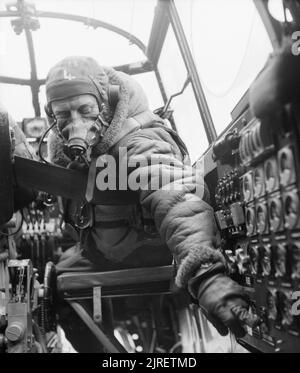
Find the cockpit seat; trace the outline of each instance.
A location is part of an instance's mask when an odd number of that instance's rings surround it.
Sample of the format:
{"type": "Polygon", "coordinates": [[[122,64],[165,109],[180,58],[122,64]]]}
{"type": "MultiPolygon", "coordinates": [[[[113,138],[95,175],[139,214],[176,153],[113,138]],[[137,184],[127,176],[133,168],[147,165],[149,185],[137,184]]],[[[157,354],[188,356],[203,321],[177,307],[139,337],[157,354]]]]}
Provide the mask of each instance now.
{"type": "Polygon", "coordinates": [[[60,274],[57,279],[57,291],[65,298],[77,298],[93,296],[93,290],[96,286],[101,288],[101,296],[124,296],[142,294],[169,293],[173,285],[174,273],[174,267],[171,265],[157,267],[125,269],[119,270],[99,272],[71,272],[60,274]]]}

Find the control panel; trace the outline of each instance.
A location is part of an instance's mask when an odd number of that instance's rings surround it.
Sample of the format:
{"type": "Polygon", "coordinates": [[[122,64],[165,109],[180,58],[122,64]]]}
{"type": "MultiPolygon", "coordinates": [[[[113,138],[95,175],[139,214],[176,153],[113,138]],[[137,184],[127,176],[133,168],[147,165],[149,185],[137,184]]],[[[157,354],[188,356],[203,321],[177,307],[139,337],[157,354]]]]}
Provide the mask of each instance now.
{"type": "Polygon", "coordinates": [[[254,328],[247,325],[247,336],[238,341],[248,349],[265,352],[300,352],[300,194],[299,123],[299,111],[296,105],[288,105],[264,119],[254,118],[249,109],[244,110],[227,131],[215,143],[212,148],[212,156],[217,165],[216,180],[212,193],[216,219],[222,238],[222,249],[228,263],[232,277],[245,287],[251,298],[251,312],[260,317],[261,323],[254,328]]]}

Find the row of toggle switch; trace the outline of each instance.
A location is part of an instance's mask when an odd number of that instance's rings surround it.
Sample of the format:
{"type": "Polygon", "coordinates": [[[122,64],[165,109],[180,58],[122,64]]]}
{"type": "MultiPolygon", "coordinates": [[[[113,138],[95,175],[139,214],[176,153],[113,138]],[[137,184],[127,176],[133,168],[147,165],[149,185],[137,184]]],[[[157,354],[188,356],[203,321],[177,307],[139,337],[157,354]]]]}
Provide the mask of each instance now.
{"type": "Polygon", "coordinates": [[[222,207],[230,205],[232,203],[239,201],[241,196],[240,191],[240,184],[238,170],[234,169],[223,177],[219,179],[217,184],[215,196],[216,202],[218,207],[222,208],[222,207]]]}

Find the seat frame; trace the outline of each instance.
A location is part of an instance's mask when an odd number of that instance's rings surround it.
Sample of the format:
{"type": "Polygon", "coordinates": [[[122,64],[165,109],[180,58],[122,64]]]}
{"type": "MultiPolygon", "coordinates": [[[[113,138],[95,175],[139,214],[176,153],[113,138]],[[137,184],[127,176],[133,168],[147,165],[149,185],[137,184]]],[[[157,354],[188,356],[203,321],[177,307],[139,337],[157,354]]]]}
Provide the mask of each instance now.
{"type": "Polygon", "coordinates": [[[64,300],[68,302],[73,309],[98,340],[103,347],[110,353],[128,353],[125,349],[114,336],[103,329],[102,324],[103,319],[102,314],[102,298],[106,297],[110,298],[115,297],[134,296],[139,295],[170,294],[172,286],[174,286],[174,267],[170,265],[168,266],[127,269],[103,272],[69,272],[61,274],[57,277],[57,289],[58,293],[64,300]],[[93,319],[79,302],[85,299],[93,299],[93,319]]]}

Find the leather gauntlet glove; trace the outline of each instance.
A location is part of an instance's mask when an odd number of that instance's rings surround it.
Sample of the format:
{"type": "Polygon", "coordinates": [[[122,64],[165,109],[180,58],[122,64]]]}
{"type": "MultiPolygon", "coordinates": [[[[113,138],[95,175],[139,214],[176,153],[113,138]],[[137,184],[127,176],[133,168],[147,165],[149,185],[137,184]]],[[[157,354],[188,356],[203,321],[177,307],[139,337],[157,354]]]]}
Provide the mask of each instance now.
{"type": "Polygon", "coordinates": [[[225,275],[225,267],[223,263],[217,263],[201,269],[196,274],[196,276],[190,280],[188,285],[190,293],[198,300],[199,306],[220,334],[224,336],[228,334],[228,328],[238,338],[242,337],[247,333],[242,325],[257,322],[248,314],[249,302],[249,296],[244,292],[242,287],[225,275]]]}

